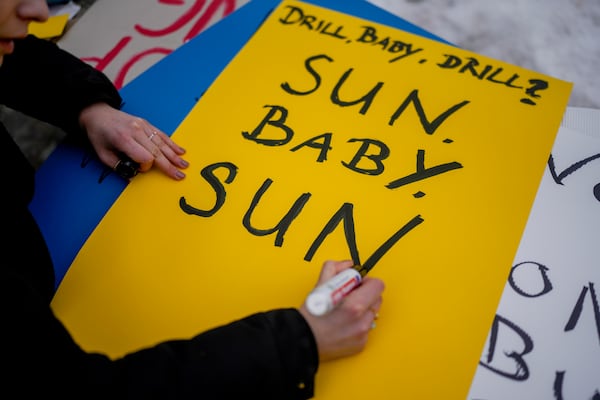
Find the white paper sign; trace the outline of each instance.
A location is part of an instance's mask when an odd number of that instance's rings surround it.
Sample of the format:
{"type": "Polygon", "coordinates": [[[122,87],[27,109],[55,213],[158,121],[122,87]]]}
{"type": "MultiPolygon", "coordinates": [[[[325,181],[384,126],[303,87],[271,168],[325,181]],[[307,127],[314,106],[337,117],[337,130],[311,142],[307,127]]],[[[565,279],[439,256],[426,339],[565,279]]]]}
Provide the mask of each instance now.
{"type": "Polygon", "coordinates": [[[469,399],[502,399],[521,400],[544,399],[569,400],[600,399],[600,129],[593,127],[585,132],[569,128],[563,122],[546,169],[492,327],[471,388],[469,399]]]}

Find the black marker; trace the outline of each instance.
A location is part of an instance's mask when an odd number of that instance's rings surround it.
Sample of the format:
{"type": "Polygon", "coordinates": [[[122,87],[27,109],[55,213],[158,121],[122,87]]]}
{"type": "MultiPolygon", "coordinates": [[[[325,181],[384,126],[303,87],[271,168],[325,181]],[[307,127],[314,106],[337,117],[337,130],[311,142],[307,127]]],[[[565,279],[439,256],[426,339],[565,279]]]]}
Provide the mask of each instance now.
{"type": "Polygon", "coordinates": [[[113,169],[118,175],[125,179],[129,180],[136,176],[139,170],[140,164],[134,161],[124,153],[119,153],[118,156],[119,158],[113,169]]]}

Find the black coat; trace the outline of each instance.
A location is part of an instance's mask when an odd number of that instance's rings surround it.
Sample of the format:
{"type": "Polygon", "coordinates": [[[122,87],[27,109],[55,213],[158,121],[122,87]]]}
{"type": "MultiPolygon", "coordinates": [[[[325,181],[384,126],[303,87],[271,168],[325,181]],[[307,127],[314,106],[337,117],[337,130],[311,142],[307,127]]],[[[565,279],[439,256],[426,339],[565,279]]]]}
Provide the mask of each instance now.
{"type": "MultiPolygon", "coordinates": [[[[137,351],[115,361],[102,354],[87,353],[81,349],[52,311],[50,305],[54,292],[54,275],[52,262],[42,235],[27,207],[33,196],[35,171],[1,123],[0,126],[0,171],[2,178],[0,271],[0,398],[35,398],[41,393],[49,397],[90,399],[94,398],[185,399],[304,399],[312,397],[318,358],[315,341],[308,325],[296,309],[284,309],[256,314],[200,334],[188,340],[175,340],[137,351]]],[[[102,100],[117,108],[121,105],[120,95],[106,76],[50,42],[29,37],[16,42],[14,54],[6,55],[0,70],[0,103],[61,128],[71,136],[85,138],[77,123],[80,111],[86,106],[102,100]]]]}

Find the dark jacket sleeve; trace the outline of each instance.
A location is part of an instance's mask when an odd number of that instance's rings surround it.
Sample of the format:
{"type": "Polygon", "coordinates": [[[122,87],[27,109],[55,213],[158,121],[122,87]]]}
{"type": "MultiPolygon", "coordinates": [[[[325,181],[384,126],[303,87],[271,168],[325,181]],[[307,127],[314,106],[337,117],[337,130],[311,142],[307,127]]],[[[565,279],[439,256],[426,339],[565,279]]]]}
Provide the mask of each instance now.
{"type": "Polygon", "coordinates": [[[82,134],[77,119],[82,109],[97,102],[105,102],[116,108],[120,108],[122,100],[117,90],[112,83],[104,74],[67,52],[61,49],[55,43],[30,36],[15,41],[14,53],[4,56],[4,62],[0,70],[0,102],[23,113],[61,128],[70,135],[82,134]]]}
{"type": "Polygon", "coordinates": [[[256,314],[207,331],[187,340],[166,341],[149,348],[136,351],[114,361],[103,355],[84,352],[74,341],[63,325],[56,319],[51,310],[21,277],[3,275],[3,289],[0,293],[0,307],[3,317],[2,341],[4,370],[0,387],[0,399],[11,393],[35,397],[42,387],[49,393],[59,394],[61,398],[108,399],[239,399],[284,400],[307,399],[313,397],[314,379],[318,364],[318,356],[312,332],[299,312],[294,309],[281,309],[256,314]]]}
{"type": "Polygon", "coordinates": [[[156,393],[162,393],[164,398],[180,398],[172,394],[176,391],[182,398],[233,399],[307,399],[313,396],[315,375],[318,362],[316,347],[311,331],[301,314],[296,309],[281,309],[259,313],[203,333],[189,341],[173,341],[164,343],[152,348],[132,354],[119,361],[117,367],[132,371],[129,390],[143,398],[149,398],[156,393]],[[154,384],[148,384],[149,378],[154,384]]]}

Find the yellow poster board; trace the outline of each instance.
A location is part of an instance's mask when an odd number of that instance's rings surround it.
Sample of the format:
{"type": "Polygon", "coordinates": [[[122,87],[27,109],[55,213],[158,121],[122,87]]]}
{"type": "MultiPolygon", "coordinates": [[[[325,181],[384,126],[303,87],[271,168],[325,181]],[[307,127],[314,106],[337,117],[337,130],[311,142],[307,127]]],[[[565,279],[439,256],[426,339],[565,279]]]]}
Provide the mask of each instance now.
{"type": "Polygon", "coordinates": [[[30,21],[28,29],[28,33],[36,36],[39,38],[47,39],[54,38],[60,36],[63,32],[68,22],[69,18],[69,14],[60,14],[62,15],[51,16],[44,22],[30,21]]]}
{"type": "Polygon", "coordinates": [[[52,306],[83,348],[118,356],[166,339],[190,337],[202,331],[258,311],[302,305],[326,259],[350,259],[373,268],[369,274],[385,280],[384,302],[366,350],[357,356],[321,365],[316,380],[316,399],[462,399],[466,397],[570,93],[571,83],[369,21],[297,1],[283,1],[222,73],[172,135],[186,150],[191,165],[183,182],[175,182],[155,171],[137,176],[111,208],[81,250],[59,288],[52,306]]]}

